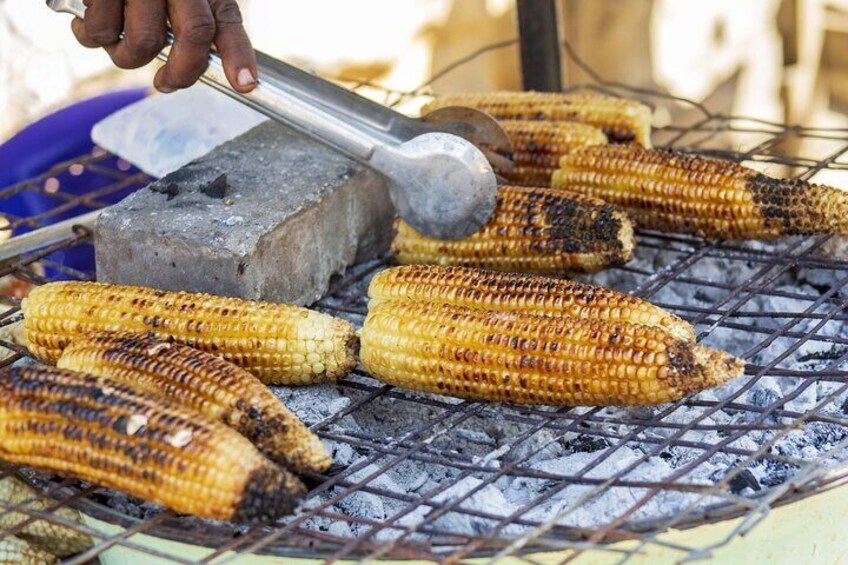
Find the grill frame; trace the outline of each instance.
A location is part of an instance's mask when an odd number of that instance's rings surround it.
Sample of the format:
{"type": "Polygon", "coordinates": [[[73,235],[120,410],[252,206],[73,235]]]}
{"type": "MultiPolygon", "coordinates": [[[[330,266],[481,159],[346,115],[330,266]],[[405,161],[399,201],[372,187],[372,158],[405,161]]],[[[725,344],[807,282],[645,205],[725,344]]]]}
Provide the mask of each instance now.
{"type": "MultiPolygon", "coordinates": [[[[222,554],[230,550],[316,558],[432,558],[448,561],[473,556],[525,555],[539,550],[568,549],[567,561],[586,549],[615,552],[624,560],[651,545],[667,544],[656,535],[670,528],[688,528],[742,516],[746,518],[728,537],[710,546],[677,548],[684,555],[696,555],[724,544],[755,526],[772,509],[842,485],[848,480],[848,464],[826,467],[817,462],[802,463],[792,479],[771,488],[759,497],[728,496],[727,485],[755,461],[780,458],[766,453],[768,443],[752,453],[726,446],[735,442],[726,440],[719,446],[695,445],[706,459],[723,450],[746,458],[730,474],[701,492],[735,502],[707,515],[683,513],[641,524],[641,529],[624,529],[618,519],[600,528],[582,529],[540,524],[527,536],[505,540],[489,535],[457,540],[436,552],[416,544],[398,546],[373,539],[376,532],[360,538],[344,538],[296,527],[311,515],[345,518],[321,506],[272,531],[255,527],[234,538],[231,527],[222,525],[222,533],[192,519],[180,518],[168,510],[140,520],[100,503],[101,488],[5,466],[1,475],[14,474],[39,488],[39,496],[59,506],[70,505],[98,518],[130,528],[116,535],[87,531],[99,540],[92,550],[65,563],[83,563],[117,545],[176,563],[229,562],[222,554]],[[138,544],[133,538],[140,533],[217,548],[202,561],[192,561],[138,544]],[[622,551],[609,542],[637,539],[636,547],[622,551]],[[307,545],[294,548],[291,542],[303,539],[307,545]]],[[[838,368],[848,361],[848,339],[819,335],[817,329],[801,332],[792,330],[803,321],[817,320],[821,328],[833,321],[847,322],[848,298],[841,296],[848,281],[848,261],[817,258],[813,253],[829,241],[829,237],[793,238],[789,243],[763,247],[734,242],[705,241],[699,238],[638,231],[639,248],[678,256],[656,276],[634,265],[619,267],[641,281],[632,292],[649,299],[669,284],[686,284],[727,292],[719,307],[710,309],[658,302],[697,324],[700,339],[721,328],[763,334],[756,354],[780,339],[795,340],[782,354],[784,359],[810,340],[847,347],[832,360],[832,369],[814,372],[779,368],[781,358],[765,365],[748,364],[745,373],[755,378],[801,378],[796,395],[823,379],[841,385],[831,396],[848,392],[848,372],[838,368]],[[796,292],[794,298],[811,302],[810,312],[761,312],[759,318],[786,321],[769,330],[739,321],[759,317],[744,308],[756,296],[790,294],[772,287],[783,274],[799,267],[840,272],[839,280],[817,296],[796,292]],[[701,280],[686,274],[697,262],[712,259],[749,262],[759,267],[740,285],[701,280]],[[828,312],[817,311],[824,304],[828,312]]],[[[442,461],[468,475],[485,475],[484,485],[519,468],[522,462],[493,469],[429,448],[434,438],[449,435],[466,421],[494,414],[527,427],[506,445],[512,450],[541,430],[587,433],[582,424],[611,423],[597,408],[578,413],[572,409],[508,408],[417,395],[377,383],[359,370],[338,386],[359,397],[351,404],[312,427],[323,437],[357,447],[372,455],[346,469],[333,469],[309,494],[342,488],[336,498],[355,492],[373,492],[385,497],[400,496],[369,485],[374,477],[353,481],[346,479],[356,468],[388,458],[375,472],[376,478],[405,460],[442,461]],[[402,436],[389,441],[334,431],[330,427],[367,404],[384,399],[427,406],[442,412],[402,436]]],[[[689,125],[672,125],[658,130],[659,145],[761,165],[782,167],[789,175],[808,180],[823,170],[848,170],[848,128],[821,129],[790,126],[714,113],[696,103],[608,81],[593,75],[597,82],[587,87],[612,94],[636,97],[654,105],[686,106],[698,116],[689,125]],[[786,148],[809,138],[839,145],[820,160],[794,154],[786,148]],[[722,147],[727,135],[758,138],[743,151],[730,151],[722,147]]],[[[761,427],[771,415],[792,420],[775,431],[783,435],[807,421],[823,421],[848,429],[848,418],[836,419],[816,411],[805,415],[779,408],[790,399],[783,397],[777,406],[761,408],[732,402],[740,393],[720,401],[683,400],[668,406],[647,421],[624,416],[618,423],[630,431],[603,450],[603,454],[636,440],[640,426],[672,430],[677,439],[656,439],[656,452],[671,445],[685,445],[684,434],[702,428],[703,417],[685,424],[664,421],[665,417],[684,406],[702,406],[716,412],[723,406],[757,415],[761,427]]],[[[0,265],[0,276],[8,275],[39,285],[49,278],[30,266],[39,261],[53,274],[91,280],[92,274],[71,270],[49,259],[55,252],[90,243],[91,233],[80,229],[73,236],[49,248],[0,265]]],[[[386,264],[387,257],[352,268],[316,308],[361,321],[363,312],[362,281],[386,264]]],[[[99,153],[55,166],[46,174],[0,191],[0,201],[22,190],[45,191],[45,183],[66,173],[73,164],[105,171],[109,155],[99,153]]],[[[685,485],[672,481],[628,482],[623,472],[601,481],[578,476],[561,481],[563,488],[580,481],[597,489],[623,486],[677,490],[685,485]]],[[[14,511],[86,531],[88,527],[69,524],[53,514],[38,512],[24,504],[11,505],[0,500],[0,511],[14,511]]],[[[434,80],[489,52],[515,46],[518,40],[508,40],[479,50],[436,75],[434,80]]],[[[397,106],[427,93],[430,83],[412,92],[386,91],[386,103],[397,106]]],[[[147,179],[115,170],[115,183],[97,192],[101,196],[147,179]]],[[[438,513],[454,510],[463,499],[437,504],[432,492],[425,500],[402,500],[418,508],[424,501],[438,513]]],[[[103,204],[96,198],[63,198],[60,190],[59,200],[94,209],[103,204]]],[[[12,227],[40,225],[48,216],[12,219],[12,227]]],[[[27,355],[25,351],[1,340],[15,354],[0,364],[5,366],[27,355]]],[[[0,315],[0,329],[14,322],[18,317],[15,308],[0,315]]],[[[458,513],[491,520],[493,515],[462,509],[458,513]]],[[[382,529],[396,527],[397,515],[390,524],[363,524],[382,529]]],[[[844,453],[848,436],[831,448],[844,453]]],[[[0,532],[1,538],[18,532],[22,525],[0,532]]],[[[749,425],[733,431],[743,435],[754,428],[749,425]]],[[[447,534],[431,526],[431,537],[447,534]]],[[[567,43],[565,52],[580,65],[567,43]]],[[[52,213],[66,209],[60,203],[52,213]]]]}

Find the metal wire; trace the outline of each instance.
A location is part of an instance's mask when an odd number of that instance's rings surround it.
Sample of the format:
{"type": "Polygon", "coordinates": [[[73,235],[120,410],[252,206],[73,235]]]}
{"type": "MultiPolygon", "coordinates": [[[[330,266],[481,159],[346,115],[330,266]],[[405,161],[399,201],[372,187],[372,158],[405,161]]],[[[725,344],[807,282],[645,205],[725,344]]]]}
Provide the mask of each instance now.
{"type": "MultiPolygon", "coordinates": [[[[656,273],[639,262],[616,269],[630,281],[627,290],[677,313],[694,324],[702,341],[728,332],[747,346],[736,353],[748,361],[746,382],[725,396],[688,398],[647,413],[574,408],[508,407],[416,394],[384,385],[358,370],[337,385],[350,402],[311,427],[318,435],[363,455],[352,464],[315,478],[303,510],[274,526],[244,529],[180,516],[129,501],[132,511],[114,504],[111,494],[97,487],[9,466],[0,475],[21,477],[35,488],[33,499],[17,504],[0,501],[0,519],[13,511],[27,520],[0,531],[0,539],[18,532],[33,520],[46,520],[91,535],[94,547],[64,563],[83,563],[113,549],[133,550],[161,563],[229,563],[244,552],[329,559],[420,558],[454,562],[473,555],[514,556],[533,562],[533,551],[562,549],[564,563],[588,549],[606,551],[624,561],[653,545],[667,547],[684,558],[701,556],[753,528],[773,508],[846,482],[848,471],[842,464],[848,445],[848,371],[848,339],[832,329],[848,323],[848,261],[828,258],[822,251],[831,237],[806,237],[773,244],[708,241],[693,237],[642,231],[637,235],[640,253],[663,258],[663,268],[656,273]],[[488,487],[506,481],[545,481],[551,487],[518,507],[501,513],[467,504],[488,487]],[[584,466],[566,473],[540,470],[529,463],[527,448],[538,450],[576,440],[590,446],[584,466]],[[659,534],[670,528],[684,528],[741,515],[745,519],[726,537],[701,547],[668,544],[659,534]],[[445,470],[446,477],[434,487],[413,493],[388,489],[380,479],[408,462],[445,470]],[[423,416],[392,437],[349,423],[376,403],[423,416]],[[774,449],[789,435],[810,426],[830,426],[837,441],[811,459],[774,449]],[[484,421],[502,421],[504,431],[490,455],[482,458],[451,448],[451,440],[484,421]],[[573,518],[601,494],[627,488],[633,498],[599,523],[575,526],[573,518]],[[363,493],[390,504],[391,510],[382,521],[341,511],[338,504],[363,493]],[[638,473],[650,460],[684,452],[689,459],[666,476],[645,478],[638,473]],[[684,509],[669,516],[643,518],[640,514],[649,504],[670,495],[688,496],[684,509]],[[209,548],[201,557],[188,557],[146,543],[145,534],[209,548]],[[768,379],[792,379],[792,385],[763,403],[752,403],[746,393],[768,379]],[[755,465],[771,465],[785,470],[784,481],[747,489],[755,465]],[[538,519],[538,508],[573,486],[582,489],[553,515],[538,519]],[[612,472],[597,475],[597,464],[637,446],[640,455],[612,472]],[[719,458],[728,462],[723,473],[708,484],[689,480],[690,475],[719,458]],[[810,409],[798,411],[791,402],[823,383],[833,388],[810,409]],[[786,277],[801,270],[826,275],[829,282],[786,288],[786,277]],[[717,280],[699,273],[710,263],[738,266],[739,279],[717,280]],[[51,511],[69,505],[112,527],[104,528],[92,521],[77,524],[51,511]],[[447,528],[445,518],[473,519],[474,533],[447,528]],[[762,300],[789,300],[793,307],[772,312],[760,308],[762,300]],[[699,293],[713,295],[706,307],[672,297],[699,293]],[[311,528],[313,519],[344,524],[351,529],[311,528]],[[458,496],[444,496],[468,478],[475,484],[458,496]],[[799,353],[809,343],[832,349],[799,353]],[[732,422],[715,421],[716,414],[732,413],[732,422]],[[718,433],[716,441],[703,441],[703,433],[718,433]],[[35,509],[38,501],[49,501],[48,511],[35,509]],[[611,542],[638,540],[624,549],[611,542]],[[426,509],[418,521],[406,520],[426,509]]],[[[697,103],[595,77],[591,89],[639,98],[650,104],[687,106],[699,116],[689,124],[660,128],[656,139],[681,150],[774,167],[808,180],[823,170],[848,171],[846,129],[790,126],[714,113],[697,103]],[[809,140],[831,145],[821,160],[786,150],[809,140]]],[[[49,194],[55,205],[29,217],[5,213],[15,231],[48,224],[62,215],[102,207],[110,195],[141,187],[148,178],[122,169],[112,156],[99,152],[58,166],[37,178],[0,190],[0,203],[25,193],[49,194]],[[81,168],[111,179],[83,196],[63,192],[63,175],[80,173],[81,168]]],[[[56,245],[0,265],[0,277],[34,286],[59,278],[93,279],[95,275],[66,264],[66,252],[90,247],[90,234],[82,231],[56,245]]],[[[369,277],[390,263],[389,257],[353,267],[315,307],[361,324],[366,311],[364,289],[369,277]]],[[[7,310],[0,315],[0,332],[20,320],[17,298],[6,297],[7,310]]],[[[9,351],[0,367],[27,357],[24,349],[0,339],[0,352],[9,351]]],[[[451,72],[486,52],[515,46],[511,39],[479,50],[444,72],[451,72]]],[[[396,104],[426,93],[432,80],[411,93],[387,92],[387,101],[396,104]]]]}

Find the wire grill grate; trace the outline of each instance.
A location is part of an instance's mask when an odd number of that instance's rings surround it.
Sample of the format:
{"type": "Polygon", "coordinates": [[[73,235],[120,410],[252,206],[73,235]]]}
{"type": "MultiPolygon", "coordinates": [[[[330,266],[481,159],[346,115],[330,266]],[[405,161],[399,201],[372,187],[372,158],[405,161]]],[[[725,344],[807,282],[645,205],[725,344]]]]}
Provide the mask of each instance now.
{"type": "MultiPolygon", "coordinates": [[[[67,523],[54,514],[0,500],[0,513],[17,512],[84,530],[95,538],[95,547],[66,563],[84,563],[116,546],[136,551],[164,563],[228,563],[240,552],[342,558],[419,558],[454,561],[473,555],[517,556],[533,563],[532,551],[562,549],[564,562],[588,548],[610,552],[624,561],[651,544],[668,546],[682,557],[700,555],[755,526],[773,507],[843,483],[848,473],[841,460],[848,458],[848,338],[842,337],[848,317],[848,261],[828,257],[836,241],[827,237],[794,238],[772,244],[707,241],[698,238],[642,231],[638,233],[638,258],[630,264],[589,278],[654,301],[693,322],[705,343],[734,343],[733,353],[746,359],[748,378],[718,394],[704,394],[655,409],[621,410],[586,408],[504,407],[418,394],[385,386],[359,370],[330,389],[345,402],[333,403],[311,427],[326,440],[359,456],[313,480],[307,504],[297,515],[274,526],[245,529],[183,517],[135,503],[89,485],[8,466],[2,472],[25,478],[55,507],[72,505],[119,530],[67,523]],[[680,528],[737,516],[745,518],[728,537],[696,547],[670,545],[656,534],[671,527],[680,528]],[[534,495],[502,509],[476,504],[477,497],[496,485],[516,484],[534,495]],[[415,491],[394,488],[384,478],[408,467],[442,473],[442,480],[415,491]],[[564,471],[533,464],[535,456],[555,447],[559,453],[582,453],[583,464],[564,471]],[[145,543],[142,533],[212,548],[189,558],[145,543]],[[478,431],[494,425],[500,435],[476,451],[460,449],[478,431]],[[380,519],[351,511],[353,498],[378,501],[386,510],[380,519]],[[380,413],[402,415],[390,434],[367,425],[380,413]],[[801,444],[814,432],[828,441],[812,450],[782,448],[794,440],[801,444]],[[603,510],[597,502],[615,491],[627,493],[626,502],[603,510]],[[664,475],[646,473],[659,460],[676,460],[664,475]],[[647,510],[677,500],[676,511],[665,515],[647,510]],[[714,466],[709,482],[692,478],[714,466]],[[553,500],[561,501],[555,511],[539,512],[553,500]],[[609,542],[636,540],[625,548],[609,542]]],[[[848,130],[793,127],[712,113],[692,102],[599,80],[591,88],[637,97],[655,105],[687,107],[698,116],[687,126],[668,126],[657,131],[660,144],[731,159],[782,174],[807,179],[848,169],[848,130]],[[802,154],[809,142],[826,148],[821,159],[802,154]]],[[[9,218],[14,228],[39,226],[62,213],[100,207],[104,196],[145,184],[144,176],[106,165],[113,157],[100,153],[61,165],[39,178],[0,191],[0,201],[28,191],[52,193],[57,205],[38,216],[9,218]],[[80,171],[79,166],[114,176],[112,183],[81,199],[46,181],[80,171]]],[[[63,243],[0,266],[0,275],[36,285],[57,278],[93,279],[95,275],[64,266],[62,253],[91,244],[83,230],[63,243]]],[[[352,268],[317,307],[361,325],[366,309],[364,291],[371,275],[389,264],[385,258],[352,268]]],[[[18,319],[17,301],[10,299],[11,309],[0,315],[0,330],[18,319]]],[[[25,358],[27,352],[3,341],[10,353],[3,366],[25,358]]],[[[425,92],[387,93],[387,103],[398,104],[425,92]]],[[[489,50],[515,46],[509,41],[491,46],[489,50]]],[[[0,533],[13,536],[25,523],[0,533]]],[[[485,48],[446,72],[486,52],[485,48]]]]}

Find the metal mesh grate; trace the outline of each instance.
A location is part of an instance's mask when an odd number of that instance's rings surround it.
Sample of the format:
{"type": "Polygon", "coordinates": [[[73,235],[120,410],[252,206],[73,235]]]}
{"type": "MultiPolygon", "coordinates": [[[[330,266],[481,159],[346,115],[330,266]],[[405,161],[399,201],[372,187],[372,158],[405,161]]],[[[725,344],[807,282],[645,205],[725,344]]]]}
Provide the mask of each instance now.
{"type": "MultiPolygon", "coordinates": [[[[636,261],[588,279],[611,285],[660,304],[694,323],[703,342],[724,344],[747,361],[746,378],[723,389],[652,409],[508,407],[417,394],[383,385],[360,371],[327,388],[333,397],[311,428],[341,451],[357,456],[312,481],[309,497],[300,513],[272,527],[238,528],[175,515],[78,482],[9,467],[3,472],[24,477],[55,507],[70,504],[98,520],[121,528],[69,524],[56,515],[0,500],[0,511],[15,511],[84,530],[96,540],[95,548],[66,562],[83,563],[114,547],[135,550],[163,563],[228,563],[240,552],[309,556],[328,559],[378,557],[455,560],[474,555],[515,555],[532,562],[534,550],[567,549],[564,562],[588,548],[612,552],[625,560],[651,544],[664,545],[685,557],[703,554],[753,527],[774,507],[842,483],[848,474],[843,462],[848,444],[848,340],[845,336],[848,262],[830,258],[835,241],[827,237],[792,238],[775,244],[727,242],[641,231],[636,261]],[[667,544],[657,533],[737,516],[745,518],[728,536],[696,547],[667,544]],[[533,496],[502,507],[480,504],[481,496],[496,485],[515,485],[533,496]],[[191,556],[148,544],[142,533],[212,548],[191,556]],[[535,464],[546,452],[581,460],[566,471],[535,464]],[[416,468],[440,478],[413,490],[395,488],[399,477],[417,481],[416,468]],[[362,504],[382,505],[380,520],[355,510],[362,504]],[[621,540],[636,540],[625,547],[610,543],[621,540]]],[[[712,113],[694,103],[599,80],[592,88],[642,99],[653,105],[689,108],[697,117],[688,125],[659,128],[656,138],[661,145],[725,157],[780,174],[808,179],[847,168],[848,130],[792,127],[712,113]],[[811,141],[819,158],[802,154],[811,141]]],[[[13,227],[40,224],[77,206],[98,207],[101,195],[142,185],[144,176],[120,171],[110,156],[100,153],[67,163],[38,178],[0,191],[0,200],[25,192],[50,190],[58,203],[41,216],[11,218],[13,227]],[[115,181],[83,198],[62,193],[61,183],[47,182],[80,167],[107,169],[115,181]]],[[[61,254],[89,245],[89,234],[82,232],[60,244],[1,266],[0,274],[37,285],[57,277],[91,279],[94,275],[63,266],[61,254]]],[[[367,308],[363,293],[371,275],[387,265],[388,258],[352,268],[317,307],[360,324],[367,308]]],[[[14,298],[0,319],[2,327],[19,318],[14,298]]],[[[397,105],[423,92],[387,93],[387,101],[397,105]]],[[[10,350],[5,366],[25,357],[27,353],[3,341],[10,350]]],[[[20,530],[23,524],[0,534],[3,538],[20,530]]],[[[488,49],[510,48],[512,40],[488,49]]]]}

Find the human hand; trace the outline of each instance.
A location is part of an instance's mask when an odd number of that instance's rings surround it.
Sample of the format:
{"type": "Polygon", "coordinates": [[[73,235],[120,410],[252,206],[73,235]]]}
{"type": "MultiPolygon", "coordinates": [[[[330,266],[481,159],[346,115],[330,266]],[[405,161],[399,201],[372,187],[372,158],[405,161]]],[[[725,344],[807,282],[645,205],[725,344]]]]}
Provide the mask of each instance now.
{"type": "Polygon", "coordinates": [[[77,18],[72,21],[72,29],[78,41],[89,49],[103,47],[117,66],[126,69],[139,68],[151,62],[166,45],[166,34],[169,22],[175,38],[167,63],[157,72],[153,85],[163,93],[190,86],[198,80],[207,67],[209,52],[213,45],[221,55],[227,79],[234,88],[241,92],[248,92],[256,86],[256,57],[243,25],[241,13],[236,0],[83,0],[87,8],[84,21],[77,18]]]}

